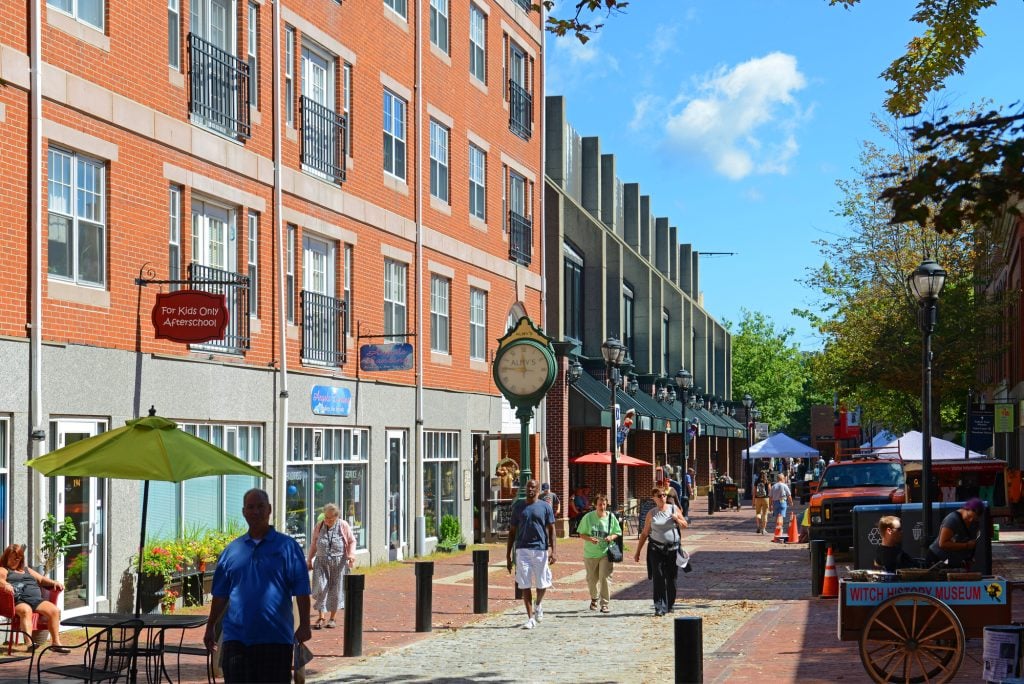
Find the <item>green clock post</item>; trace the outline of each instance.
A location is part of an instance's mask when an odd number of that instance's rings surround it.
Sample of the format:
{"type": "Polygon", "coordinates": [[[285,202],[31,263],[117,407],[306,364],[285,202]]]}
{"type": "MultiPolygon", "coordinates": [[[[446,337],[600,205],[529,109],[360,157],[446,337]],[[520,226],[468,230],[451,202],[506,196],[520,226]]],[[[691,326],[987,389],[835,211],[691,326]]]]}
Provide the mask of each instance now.
{"type": "Polygon", "coordinates": [[[520,480],[517,500],[525,499],[526,484],[532,477],[529,438],[529,424],[536,407],[554,383],[557,367],[552,341],[525,316],[498,341],[498,347],[492,368],[493,376],[497,387],[514,408],[521,427],[520,452],[520,480]]]}

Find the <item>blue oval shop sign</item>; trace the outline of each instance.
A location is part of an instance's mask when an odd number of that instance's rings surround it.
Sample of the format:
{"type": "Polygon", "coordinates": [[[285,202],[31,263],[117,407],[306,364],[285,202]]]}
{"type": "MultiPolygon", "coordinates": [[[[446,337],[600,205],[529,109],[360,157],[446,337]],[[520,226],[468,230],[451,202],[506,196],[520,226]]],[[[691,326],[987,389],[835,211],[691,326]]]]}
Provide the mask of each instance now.
{"type": "Polygon", "coordinates": [[[317,415],[348,416],[350,410],[351,392],[348,388],[314,385],[311,391],[311,408],[313,413],[317,415]]]}

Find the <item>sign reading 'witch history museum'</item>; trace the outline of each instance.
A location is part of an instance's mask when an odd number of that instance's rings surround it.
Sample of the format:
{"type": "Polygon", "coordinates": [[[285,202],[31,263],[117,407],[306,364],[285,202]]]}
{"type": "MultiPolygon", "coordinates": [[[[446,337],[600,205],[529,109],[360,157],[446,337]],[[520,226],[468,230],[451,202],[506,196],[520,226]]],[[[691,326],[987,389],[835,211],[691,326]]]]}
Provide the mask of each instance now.
{"type": "Polygon", "coordinates": [[[174,292],[157,294],[152,316],[156,338],[167,339],[181,343],[200,343],[223,338],[229,320],[225,295],[192,290],[182,290],[174,292]]]}

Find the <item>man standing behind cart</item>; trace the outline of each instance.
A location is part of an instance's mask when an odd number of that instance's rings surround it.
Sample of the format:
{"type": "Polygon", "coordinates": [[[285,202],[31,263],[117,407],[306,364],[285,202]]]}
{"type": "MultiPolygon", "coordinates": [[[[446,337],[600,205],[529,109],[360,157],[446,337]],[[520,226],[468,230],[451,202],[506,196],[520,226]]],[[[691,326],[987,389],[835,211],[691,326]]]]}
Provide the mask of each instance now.
{"type": "Polygon", "coordinates": [[[876,556],[874,560],[874,566],[890,573],[902,568],[912,568],[917,567],[917,562],[902,549],[902,524],[899,516],[882,516],[877,525],[881,538],[881,543],[876,550],[876,556]]]}

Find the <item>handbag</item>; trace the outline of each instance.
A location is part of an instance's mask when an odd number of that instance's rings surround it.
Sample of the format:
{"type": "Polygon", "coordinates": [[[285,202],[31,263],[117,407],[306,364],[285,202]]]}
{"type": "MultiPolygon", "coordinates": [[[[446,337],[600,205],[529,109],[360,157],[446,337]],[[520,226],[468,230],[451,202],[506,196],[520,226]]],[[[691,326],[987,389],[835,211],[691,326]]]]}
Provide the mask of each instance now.
{"type": "Polygon", "coordinates": [[[676,566],[686,572],[692,572],[692,567],[690,561],[690,556],[686,550],[680,546],[677,551],[676,558],[676,566]]]}
{"type": "Polygon", "coordinates": [[[617,542],[618,541],[611,541],[606,551],[606,555],[611,563],[617,563],[623,561],[623,554],[617,542]]]}

